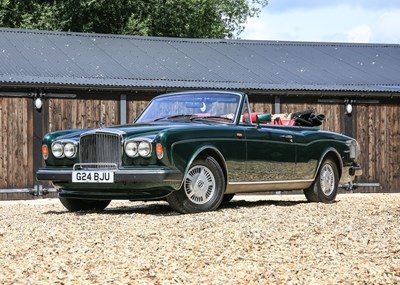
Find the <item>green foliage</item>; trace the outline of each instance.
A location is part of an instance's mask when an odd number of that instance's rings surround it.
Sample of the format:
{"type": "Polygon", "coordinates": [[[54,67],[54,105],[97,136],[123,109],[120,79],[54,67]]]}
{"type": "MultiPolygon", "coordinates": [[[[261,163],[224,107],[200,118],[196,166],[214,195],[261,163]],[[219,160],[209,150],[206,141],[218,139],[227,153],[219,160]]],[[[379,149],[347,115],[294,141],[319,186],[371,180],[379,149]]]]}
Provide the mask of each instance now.
{"type": "Polygon", "coordinates": [[[61,31],[87,32],[157,36],[201,38],[235,38],[243,31],[243,25],[249,17],[254,17],[260,12],[260,8],[267,5],[267,0],[112,0],[41,0],[37,1],[25,0],[0,0],[0,26],[5,27],[37,29],[61,31]]]}
{"type": "Polygon", "coordinates": [[[0,25],[4,27],[10,27],[34,29],[44,29],[57,30],[61,28],[61,24],[57,18],[57,9],[51,1],[37,1],[35,2],[27,0],[22,0],[18,1],[12,0],[1,0],[0,5],[1,9],[0,14],[0,25]]]}

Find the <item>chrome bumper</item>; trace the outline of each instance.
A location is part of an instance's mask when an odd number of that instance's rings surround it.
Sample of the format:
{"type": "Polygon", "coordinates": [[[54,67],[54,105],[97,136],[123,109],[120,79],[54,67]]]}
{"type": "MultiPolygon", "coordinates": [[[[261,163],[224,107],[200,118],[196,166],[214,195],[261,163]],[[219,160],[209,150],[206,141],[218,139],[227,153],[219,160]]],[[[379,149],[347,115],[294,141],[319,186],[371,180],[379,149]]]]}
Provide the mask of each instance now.
{"type": "MultiPolygon", "coordinates": [[[[177,170],[155,169],[125,170],[118,169],[114,171],[114,183],[123,182],[148,182],[167,181],[180,182],[183,178],[182,173],[177,170]]],[[[36,174],[37,180],[45,180],[54,182],[67,183],[72,183],[72,169],[67,170],[53,169],[39,169],[36,174]]]]}

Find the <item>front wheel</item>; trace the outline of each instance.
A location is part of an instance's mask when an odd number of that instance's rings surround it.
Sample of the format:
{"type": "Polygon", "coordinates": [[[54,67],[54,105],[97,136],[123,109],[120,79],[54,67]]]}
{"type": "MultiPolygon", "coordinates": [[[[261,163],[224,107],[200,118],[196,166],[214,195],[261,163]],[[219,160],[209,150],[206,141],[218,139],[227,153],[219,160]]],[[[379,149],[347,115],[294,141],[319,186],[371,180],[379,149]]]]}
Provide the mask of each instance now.
{"type": "Polygon", "coordinates": [[[193,162],[185,176],[181,188],[177,191],[173,192],[166,198],[171,207],[176,211],[182,213],[192,213],[212,211],[218,208],[223,198],[226,184],[222,169],[214,158],[210,156],[203,158],[198,158],[193,162]]]}
{"type": "Polygon", "coordinates": [[[75,199],[71,198],[59,197],[59,199],[63,206],[72,212],[80,211],[95,210],[102,210],[104,209],[110,204],[111,200],[93,200],[75,199]]]}
{"type": "Polygon", "coordinates": [[[313,202],[317,202],[330,203],[334,201],[336,197],[338,188],[339,179],[339,175],[337,166],[335,162],[329,158],[328,158],[323,161],[319,170],[316,178],[312,185],[308,188],[304,189],[304,193],[308,201],[313,202]]]}

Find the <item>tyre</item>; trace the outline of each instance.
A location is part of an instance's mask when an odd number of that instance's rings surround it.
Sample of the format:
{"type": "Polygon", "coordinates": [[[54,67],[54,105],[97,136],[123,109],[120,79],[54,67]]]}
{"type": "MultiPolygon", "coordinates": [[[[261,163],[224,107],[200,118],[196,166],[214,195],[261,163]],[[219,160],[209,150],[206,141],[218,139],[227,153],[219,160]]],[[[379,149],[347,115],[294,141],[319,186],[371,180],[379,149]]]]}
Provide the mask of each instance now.
{"type": "Polygon", "coordinates": [[[222,201],[222,203],[227,203],[231,201],[235,195],[236,194],[224,194],[222,201]]]}
{"type": "Polygon", "coordinates": [[[334,201],[336,197],[338,188],[339,178],[338,168],[335,162],[331,159],[327,157],[322,163],[315,180],[312,185],[308,188],[303,190],[306,197],[309,202],[317,202],[330,203],[334,201]]]}
{"type": "Polygon", "coordinates": [[[102,210],[104,209],[110,204],[111,200],[93,200],[75,199],[69,198],[59,197],[59,199],[63,206],[72,212],[80,211],[93,210],[102,210]]]}
{"type": "Polygon", "coordinates": [[[224,194],[226,184],[222,169],[214,158],[210,156],[203,158],[199,158],[194,161],[190,167],[184,178],[181,188],[177,191],[172,192],[167,198],[169,205],[176,211],[180,213],[194,213],[212,211],[218,208],[222,201],[224,194]]]}

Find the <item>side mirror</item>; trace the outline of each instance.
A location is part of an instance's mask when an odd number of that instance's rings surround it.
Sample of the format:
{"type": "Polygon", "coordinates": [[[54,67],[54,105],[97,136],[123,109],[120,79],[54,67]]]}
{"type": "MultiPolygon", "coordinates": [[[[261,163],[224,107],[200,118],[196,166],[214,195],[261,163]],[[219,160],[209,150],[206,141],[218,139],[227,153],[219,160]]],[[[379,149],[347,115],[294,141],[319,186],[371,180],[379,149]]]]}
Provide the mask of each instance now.
{"type": "Polygon", "coordinates": [[[271,122],[272,120],[272,114],[268,113],[264,113],[266,114],[260,114],[256,115],[256,123],[259,128],[260,123],[264,123],[271,122]]]}

